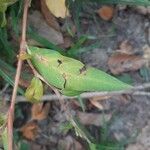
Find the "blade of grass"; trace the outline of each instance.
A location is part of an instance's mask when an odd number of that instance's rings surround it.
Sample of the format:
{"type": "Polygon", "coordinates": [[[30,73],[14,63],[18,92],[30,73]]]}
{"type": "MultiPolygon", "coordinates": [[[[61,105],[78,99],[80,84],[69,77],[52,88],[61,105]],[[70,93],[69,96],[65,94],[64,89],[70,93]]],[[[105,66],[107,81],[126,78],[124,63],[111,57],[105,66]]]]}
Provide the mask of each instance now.
{"type": "MultiPolygon", "coordinates": [[[[0,76],[7,82],[11,85],[14,86],[14,80],[13,76],[15,75],[15,69],[6,63],[2,60],[0,58],[0,76]]],[[[18,88],[18,92],[23,95],[24,94],[24,90],[20,88],[18,88]]]]}
{"type": "MultiPolygon", "coordinates": [[[[14,81],[11,76],[10,76],[0,69],[0,76],[7,82],[11,85],[14,86],[14,81]]],[[[24,91],[20,88],[18,88],[18,92],[23,95],[24,93],[24,91]]]]}
{"type": "Polygon", "coordinates": [[[10,14],[11,20],[12,28],[15,33],[18,38],[19,36],[19,32],[21,32],[17,29],[19,29],[19,20],[22,14],[23,6],[23,0],[19,0],[19,1],[10,7],[10,14]]]}
{"type": "Polygon", "coordinates": [[[95,140],[84,126],[79,122],[77,118],[73,117],[69,120],[70,122],[74,128],[77,136],[78,136],[85,139],[88,143],[96,142],[95,141],[95,140]]]}
{"type": "Polygon", "coordinates": [[[83,112],[85,112],[86,108],[86,106],[83,99],[82,100],[81,96],[78,96],[77,98],[79,102],[83,112]]]}
{"type": "Polygon", "coordinates": [[[90,46],[81,47],[77,49],[72,49],[67,51],[67,55],[70,57],[77,58],[81,53],[86,52],[95,48],[99,48],[101,44],[100,42],[96,42],[96,43],[89,45],[90,46]]]}
{"type": "Polygon", "coordinates": [[[3,52],[4,53],[9,57],[7,58],[9,62],[13,61],[14,59],[15,53],[12,46],[11,46],[9,41],[8,43],[7,30],[6,28],[5,28],[0,28],[0,41],[3,47],[3,49],[1,49],[3,52]]]}
{"type": "Polygon", "coordinates": [[[88,1],[95,2],[93,1],[103,4],[116,4],[131,5],[137,5],[150,6],[150,1],[148,0],[90,0],[88,1]]]}
{"type": "Polygon", "coordinates": [[[4,149],[4,150],[8,150],[8,139],[7,134],[8,136],[7,132],[7,128],[5,128],[2,134],[2,141],[4,149]]]}

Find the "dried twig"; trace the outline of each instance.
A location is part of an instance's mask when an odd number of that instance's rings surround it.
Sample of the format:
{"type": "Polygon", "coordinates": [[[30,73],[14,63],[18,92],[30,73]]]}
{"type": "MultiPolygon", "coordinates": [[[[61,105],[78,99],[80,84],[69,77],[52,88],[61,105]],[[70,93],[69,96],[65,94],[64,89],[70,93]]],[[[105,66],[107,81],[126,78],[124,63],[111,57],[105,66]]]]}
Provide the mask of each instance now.
{"type": "MultiPolygon", "coordinates": [[[[9,109],[8,116],[7,126],[8,130],[8,150],[12,150],[13,148],[13,123],[14,113],[14,109],[16,97],[18,85],[21,72],[22,64],[23,64],[23,60],[19,59],[18,60],[17,69],[16,73],[14,86],[11,100],[11,104],[9,109]]],[[[22,33],[20,45],[19,55],[20,55],[26,51],[26,33],[27,19],[28,9],[30,2],[30,0],[25,0],[24,3],[23,22],[22,20],[22,33]]]]}
{"type": "MultiPolygon", "coordinates": [[[[103,92],[87,92],[80,95],[82,99],[83,98],[90,98],[96,96],[113,96],[123,94],[137,95],[146,96],[150,96],[150,92],[140,91],[138,90],[147,89],[145,88],[150,88],[150,83],[146,83],[144,84],[139,86],[135,86],[132,90],[125,90],[119,91],[107,92],[109,91],[103,92]]],[[[59,100],[58,95],[52,94],[54,95],[45,95],[43,96],[41,101],[50,101],[59,100]]],[[[16,102],[25,102],[27,101],[25,97],[21,96],[17,96],[16,98],[16,102]]],[[[61,96],[62,99],[73,99],[77,97],[73,97],[61,96]]],[[[7,101],[9,100],[9,96],[8,95],[4,95],[6,96],[2,98],[7,101]]]]}

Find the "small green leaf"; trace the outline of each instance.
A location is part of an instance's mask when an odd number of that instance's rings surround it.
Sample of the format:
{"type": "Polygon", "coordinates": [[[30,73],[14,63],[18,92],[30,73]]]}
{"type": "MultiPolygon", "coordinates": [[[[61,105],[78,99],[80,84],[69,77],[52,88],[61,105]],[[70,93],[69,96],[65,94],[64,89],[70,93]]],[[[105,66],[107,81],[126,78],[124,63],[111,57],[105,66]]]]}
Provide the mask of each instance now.
{"type": "Polygon", "coordinates": [[[5,13],[7,9],[8,6],[16,2],[18,0],[0,0],[0,27],[4,27],[6,24],[6,18],[5,13]]]}
{"type": "Polygon", "coordinates": [[[25,93],[25,97],[26,97],[28,101],[29,99],[29,101],[34,103],[35,102],[39,102],[41,99],[43,95],[43,85],[40,79],[36,77],[34,77],[31,82],[31,83],[27,89],[25,93]]]}

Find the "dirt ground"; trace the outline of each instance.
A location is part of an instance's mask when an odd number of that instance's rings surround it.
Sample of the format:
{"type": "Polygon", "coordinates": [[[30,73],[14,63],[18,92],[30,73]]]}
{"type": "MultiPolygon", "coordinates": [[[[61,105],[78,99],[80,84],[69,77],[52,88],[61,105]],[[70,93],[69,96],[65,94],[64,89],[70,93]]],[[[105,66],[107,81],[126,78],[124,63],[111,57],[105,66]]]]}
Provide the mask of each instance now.
{"type": "MultiPolygon", "coordinates": [[[[97,35],[101,44],[101,48],[93,50],[83,54],[82,58],[85,63],[92,66],[96,66],[97,68],[101,68],[106,71],[108,68],[107,63],[110,55],[115,52],[118,48],[119,43],[125,40],[127,40],[132,44],[134,53],[139,54],[143,54],[143,49],[145,45],[150,46],[150,15],[143,15],[137,11],[133,8],[129,8],[128,11],[124,10],[121,10],[117,12],[115,17],[113,18],[112,22],[98,22],[95,29],[95,24],[89,25],[89,29],[86,31],[92,33],[92,35],[97,35]],[[114,30],[113,33],[109,33],[110,29],[114,30]]],[[[139,135],[134,139],[136,139],[134,143],[128,146],[127,146],[126,150],[150,150],[150,130],[149,121],[150,115],[149,111],[150,107],[150,97],[146,96],[132,96],[125,102],[121,102],[122,100],[111,99],[107,101],[106,108],[111,112],[115,112],[115,118],[112,122],[109,129],[110,135],[114,137],[119,140],[121,139],[125,140],[129,140],[136,132],[139,135]]],[[[134,84],[143,82],[143,79],[139,75],[139,71],[133,72],[129,72],[134,80],[134,84]]]]}

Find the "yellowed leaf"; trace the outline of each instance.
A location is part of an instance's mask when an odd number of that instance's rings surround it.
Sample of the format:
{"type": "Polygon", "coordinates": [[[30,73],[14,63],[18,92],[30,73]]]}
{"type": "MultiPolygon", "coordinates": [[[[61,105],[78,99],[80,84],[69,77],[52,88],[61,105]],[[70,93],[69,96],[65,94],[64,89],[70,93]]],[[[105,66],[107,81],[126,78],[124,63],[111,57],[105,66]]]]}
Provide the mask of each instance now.
{"type": "Polygon", "coordinates": [[[44,17],[47,24],[53,28],[58,31],[60,31],[60,26],[56,18],[51,12],[48,8],[46,4],[45,0],[41,0],[41,11],[44,17]]]}
{"type": "Polygon", "coordinates": [[[69,11],[66,6],[65,1],[66,0],[45,0],[46,2],[46,4],[48,8],[54,16],[64,18],[68,16],[69,16],[69,11]]]}

